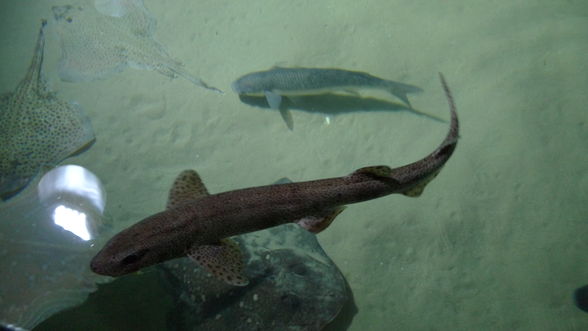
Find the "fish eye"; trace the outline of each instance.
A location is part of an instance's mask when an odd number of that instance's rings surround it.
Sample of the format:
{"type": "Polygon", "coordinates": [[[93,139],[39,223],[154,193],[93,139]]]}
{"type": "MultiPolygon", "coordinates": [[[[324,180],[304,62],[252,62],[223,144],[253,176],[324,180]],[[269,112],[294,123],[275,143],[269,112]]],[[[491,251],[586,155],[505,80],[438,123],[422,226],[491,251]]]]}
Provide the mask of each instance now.
{"type": "Polygon", "coordinates": [[[121,260],[121,264],[126,265],[132,264],[138,262],[148,251],[146,248],[135,253],[133,253],[125,257],[121,260]]]}

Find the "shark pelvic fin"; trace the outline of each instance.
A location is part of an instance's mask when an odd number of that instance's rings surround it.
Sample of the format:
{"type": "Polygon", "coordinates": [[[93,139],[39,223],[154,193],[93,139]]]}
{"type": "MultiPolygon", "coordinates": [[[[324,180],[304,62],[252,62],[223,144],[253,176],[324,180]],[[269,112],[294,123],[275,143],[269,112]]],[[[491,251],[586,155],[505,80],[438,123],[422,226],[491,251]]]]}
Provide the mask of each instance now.
{"type": "Polygon", "coordinates": [[[236,286],[246,286],[249,282],[244,273],[244,266],[242,254],[237,243],[229,238],[225,238],[220,240],[217,244],[213,244],[193,246],[188,249],[187,256],[209,272],[218,279],[222,280],[228,284],[236,286]]]}
{"type": "Polygon", "coordinates": [[[197,172],[193,170],[183,170],[176,178],[170,190],[167,205],[167,209],[169,209],[191,200],[196,200],[209,195],[209,194],[206,188],[197,172]]]}
{"type": "Polygon", "coordinates": [[[342,206],[328,212],[326,215],[320,216],[311,216],[305,217],[295,222],[300,226],[310,232],[314,233],[318,233],[326,229],[342,211],[347,207],[342,206]]]}
{"type": "Polygon", "coordinates": [[[419,197],[423,192],[425,187],[437,176],[440,171],[438,171],[423,180],[415,186],[401,193],[404,195],[410,197],[419,197]]]}

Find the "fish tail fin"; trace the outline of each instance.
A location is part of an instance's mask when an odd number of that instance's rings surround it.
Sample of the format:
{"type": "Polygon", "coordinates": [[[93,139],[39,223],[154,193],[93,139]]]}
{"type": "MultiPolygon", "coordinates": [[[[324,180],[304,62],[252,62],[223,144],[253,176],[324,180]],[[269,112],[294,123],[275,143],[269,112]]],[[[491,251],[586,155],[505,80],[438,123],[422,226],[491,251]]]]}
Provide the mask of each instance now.
{"type": "Polygon", "coordinates": [[[424,90],[416,86],[392,81],[388,81],[386,87],[389,93],[395,96],[401,100],[412,109],[412,106],[407,96],[408,93],[419,93],[424,90]]]}

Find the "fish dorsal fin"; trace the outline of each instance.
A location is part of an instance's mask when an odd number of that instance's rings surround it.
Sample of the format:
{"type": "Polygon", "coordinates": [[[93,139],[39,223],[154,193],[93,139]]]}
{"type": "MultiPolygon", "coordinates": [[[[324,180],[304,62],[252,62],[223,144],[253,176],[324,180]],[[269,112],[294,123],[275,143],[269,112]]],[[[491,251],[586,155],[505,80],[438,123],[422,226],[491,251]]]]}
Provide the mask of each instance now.
{"type": "Polygon", "coordinates": [[[359,170],[354,171],[354,174],[365,174],[378,177],[388,177],[392,174],[392,170],[390,167],[383,165],[379,165],[381,166],[370,166],[358,169],[359,170]]]}
{"type": "Polygon", "coordinates": [[[169,209],[177,206],[187,201],[196,200],[209,195],[209,194],[206,188],[197,172],[193,170],[183,170],[176,178],[170,190],[168,199],[167,208],[169,209]]]}
{"type": "Polygon", "coordinates": [[[347,207],[341,206],[329,211],[325,214],[320,216],[308,216],[298,220],[295,222],[303,228],[310,232],[315,233],[319,233],[328,227],[341,212],[347,207]]]}
{"type": "Polygon", "coordinates": [[[244,273],[244,266],[242,254],[237,243],[229,238],[225,238],[220,240],[217,244],[212,244],[193,246],[188,249],[187,256],[209,272],[218,279],[222,280],[228,284],[236,286],[246,286],[249,282],[244,273]]]}

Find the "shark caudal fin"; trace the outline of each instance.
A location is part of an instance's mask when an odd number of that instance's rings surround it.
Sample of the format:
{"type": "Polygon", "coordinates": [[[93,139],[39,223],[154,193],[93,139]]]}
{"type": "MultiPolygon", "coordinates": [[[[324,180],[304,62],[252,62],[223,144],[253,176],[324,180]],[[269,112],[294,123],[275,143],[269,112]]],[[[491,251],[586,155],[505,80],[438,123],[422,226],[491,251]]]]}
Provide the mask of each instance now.
{"type": "Polygon", "coordinates": [[[377,166],[367,167],[356,170],[353,174],[359,174],[383,178],[396,181],[396,183],[390,182],[398,186],[397,192],[410,197],[417,197],[421,195],[425,187],[435,178],[452,155],[456,147],[459,136],[459,122],[455,103],[451,92],[443,75],[439,73],[440,80],[449,105],[451,120],[449,129],[444,139],[441,143],[434,151],[424,158],[410,164],[394,169],[387,166],[377,166]]]}
{"type": "MultiPolygon", "coordinates": [[[[186,255],[217,278],[231,285],[240,286],[244,286],[248,284],[248,280],[244,275],[244,266],[242,254],[237,243],[229,238],[224,238],[215,243],[204,245],[191,245],[187,251],[186,255]]],[[[200,199],[209,195],[208,191],[197,172],[193,170],[185,170],[179,174],[173,184],[169,194],[167,206],[168,209],[177,207],[187,202],[200,199]]]]}

